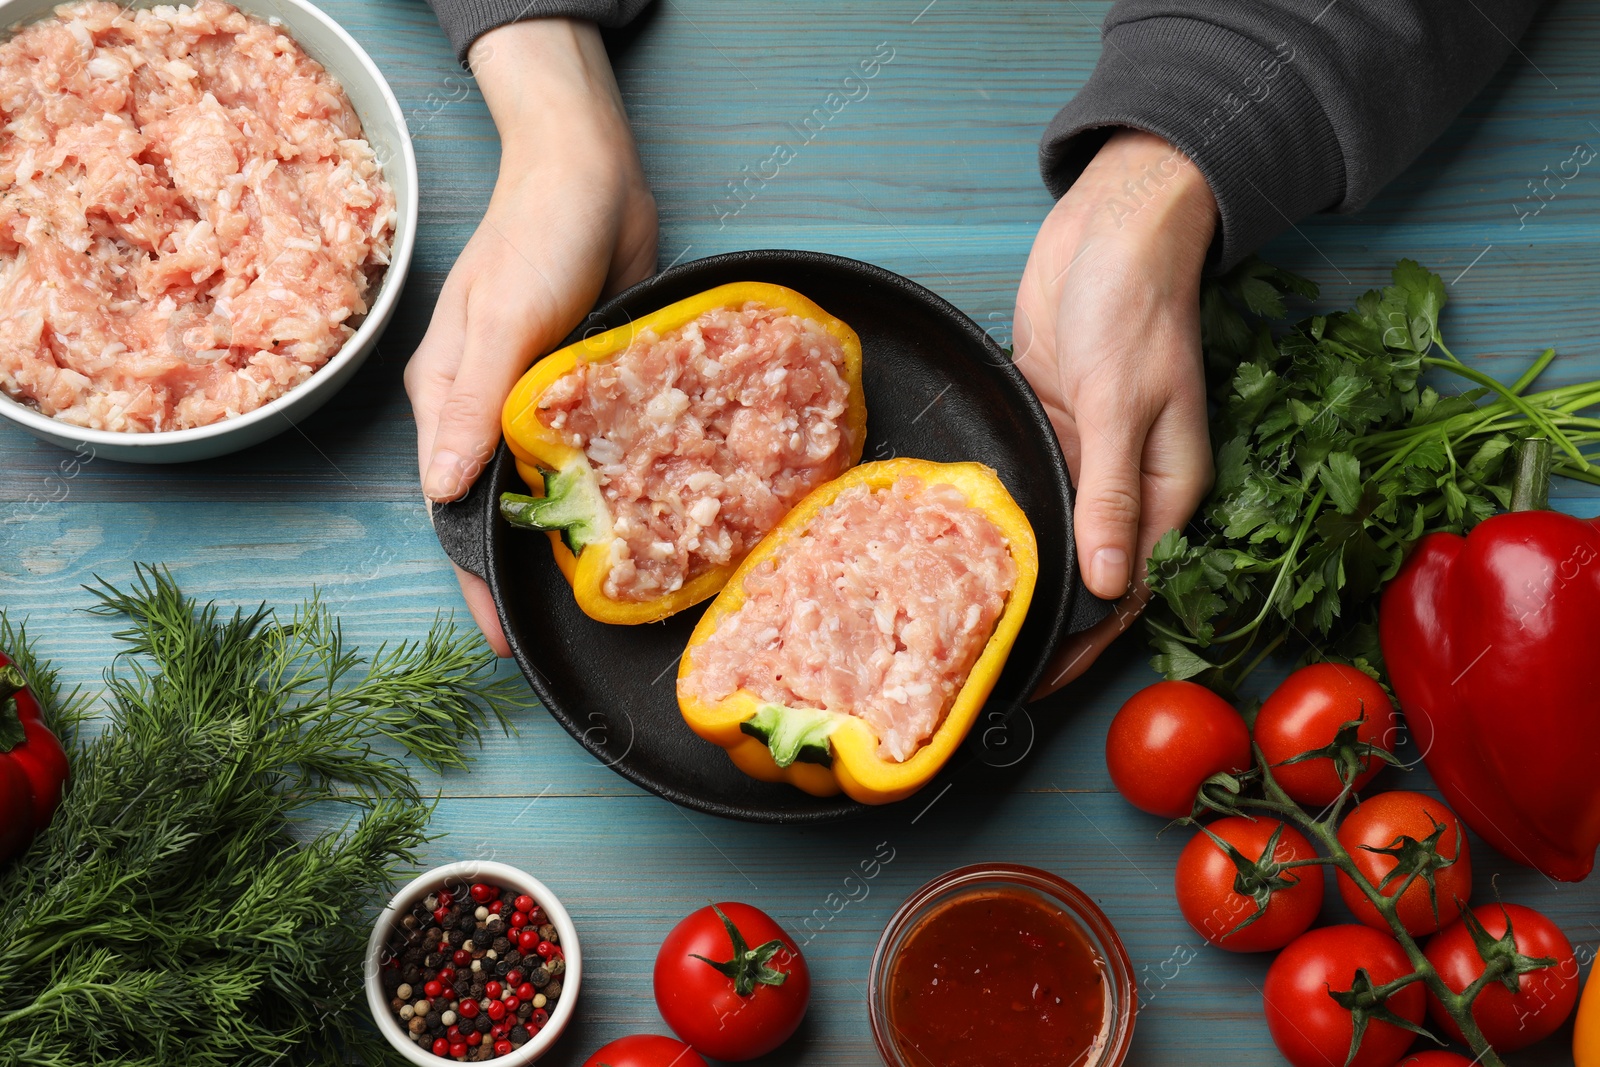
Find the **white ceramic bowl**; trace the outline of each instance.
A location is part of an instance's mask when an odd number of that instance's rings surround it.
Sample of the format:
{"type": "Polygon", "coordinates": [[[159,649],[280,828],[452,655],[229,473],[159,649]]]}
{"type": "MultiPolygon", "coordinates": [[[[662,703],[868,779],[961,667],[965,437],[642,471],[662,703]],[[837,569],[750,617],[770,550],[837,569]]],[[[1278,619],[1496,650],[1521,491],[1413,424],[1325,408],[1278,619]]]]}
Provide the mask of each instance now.
{"type": "Polygon", "coordinates": [[[581,985],[582,963],[578,935],[566,909],[546,885],[517,868],[494,861],[462,861],[425,872],[400,890],[377,920],[368,944],[365,967],[365,982],[369,1006],[380,1030],[402,1057],[419,1067],[444,1067],[457,1061],[434,1056],[414,1042],[395,1016],[381,982],[381,955],[387,942],[407,912],[417,902],[451,882],[483,882],[517,890],[534,898],[558,931],[567,969],[562,979],[562,993],[546,1026],[534,1037],[510,1054],[490,1061],[498,1067],[520,1067],[540,1059],[558,1039],[573,1016],[581,985]]]}
{"type": "MultiPolygon", "coordinates": [[[[94,456],[122,461],[157,463],[184,462],[226,454],[264,441],[308,417],[348,382],[376,345],[396,306],[413,252],[418,213],[417,170],[413,148],[401,106],[370,56],[342,27],[307,0],[229,0],[241,10],[265,19],[277,19],[307,52],[339,80],[362,123],[395,196],[397,216],[390,261],[366,318],[339,352],[305,382],[274,401],[251,412],[204,427],[156,433],[129,433],[87,429],[60,422],[0,393],[0,415],[39,437],[68,449],[92,449],[94,456]]],[[[0,0],[0,37],[51,14],[61,0],[0,0]]],[[[150,0],[137,0],[135,7],[157,6],[150,0]]]]}

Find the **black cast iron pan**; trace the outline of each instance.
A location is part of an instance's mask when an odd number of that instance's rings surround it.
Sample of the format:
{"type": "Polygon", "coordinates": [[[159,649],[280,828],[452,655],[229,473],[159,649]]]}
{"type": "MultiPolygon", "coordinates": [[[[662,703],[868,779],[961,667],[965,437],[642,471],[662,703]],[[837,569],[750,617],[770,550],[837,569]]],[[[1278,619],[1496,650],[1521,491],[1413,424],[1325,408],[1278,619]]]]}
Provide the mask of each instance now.
{"type": "MultiPolygon", "coordinates": [[[[624,292],[596,311],[566,343],[611,328],[717,285],[739,281],[771,282],[796,289],[851,326],[861,336],[868,423],[864,460],[907,456],[939,461],[977,460],[994,468],[1033,524],[1041,552],[1041,570],[1029,614],[980,722],[997,723],[1024,705],[1061,638],[1103,619],[1110,607],[1087,592],[1078,577],[1072,528],[1072,491],[1063,459],[1042,406],[1009,358],[974,322],[944,300],[910,280],[869,264],[815,252],[775,250],[731,253],[679,265],[624,292]]],[[[676,803],[720,816],[770,822],[824,821],[859,813],[864,807],[844,797],[815,798],[787,785],[756,782],[736,769],[722,750],[694,735],[682,721],[675,700],[676,663],[704,606],[654,625],[617,627],[592,621],[578,609],[543,534],[512,529],[497,513],[502,491],[525,491],[504,444],[465,499],[433,509],[436,533],[452,561],[487,580],[516,661],[551,714],[596,758],[628,779],[676,803]]]]}

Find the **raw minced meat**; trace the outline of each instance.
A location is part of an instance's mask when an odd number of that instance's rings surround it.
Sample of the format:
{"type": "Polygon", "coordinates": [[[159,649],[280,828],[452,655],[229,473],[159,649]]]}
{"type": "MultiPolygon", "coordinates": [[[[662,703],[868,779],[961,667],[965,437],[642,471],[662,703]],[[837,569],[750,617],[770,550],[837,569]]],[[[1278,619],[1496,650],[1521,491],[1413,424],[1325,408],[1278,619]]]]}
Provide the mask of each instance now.
{"type": "Polygon", "coordinates": [[[851,463],[852,443],[844,418],[849,404],[843,345],[816,321],[752,302],[741,308],[718,308],[662,336],[643,330],[625,351],[604,361],[583,362],[549,386],[539,398],[540,420],[585,452],[612,512],[611,568],[603,590],[612,599],[642,601],[668,594],[707,569],[737,561],[810,490],[843,472],[851,463]]]}
{"type": "Polygon", "coordinates": [[[882,756],[900,761],[909,758],[936,731],[990,637],[1019,575],[1004,533],[954,486],[903,476],[888,488],[851,487],[820,511],[795,538],[748,573],[743,582],[747,598],[695,651],[692,669],[679,685],[689,695],[716,702],[743,688],[762,701],[857,715],[873,729],[882,756]]]}
{"type": "Polygon", "coordinates": [[[107,1],[69,4],[0,45],[0,388],[63,422],[116,431],[162,431],[206,425],[262,406],[304,381],[331,358],[351,335],[389,253],[396,215],[394,198],[341,86],[282,30],[216,0],[135,11],[107,1]]]}

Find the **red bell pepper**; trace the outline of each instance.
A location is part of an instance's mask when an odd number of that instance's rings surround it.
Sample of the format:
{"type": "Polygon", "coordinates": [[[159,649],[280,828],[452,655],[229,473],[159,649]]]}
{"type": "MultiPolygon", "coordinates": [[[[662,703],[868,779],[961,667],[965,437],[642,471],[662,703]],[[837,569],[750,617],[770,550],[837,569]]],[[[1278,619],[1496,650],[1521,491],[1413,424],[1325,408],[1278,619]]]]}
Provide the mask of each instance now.
{"type": "Polygon", "coordinates": [[[59,741],[45,724],[42,709],[21,671],[0,651],[0,864],[23,851],[49,822],[60,803],[69,773],[67,756],[59,741]]]}
{"type": "Polygon", "coordinates": [[[1548,442],[1524,442],[1511,511],[1482,521],[1467,537],[1438,533],[1425,537],[1385,591],[1380,610],[1380,639],[1389,677],[1428,768],[1450,805],[1470,827],[1508,857],[1564,882],[1588,876],[1600,841],[1600,588],[1600,519],[1581,519],[1543,509],[1549,474],[1548,442]]]}

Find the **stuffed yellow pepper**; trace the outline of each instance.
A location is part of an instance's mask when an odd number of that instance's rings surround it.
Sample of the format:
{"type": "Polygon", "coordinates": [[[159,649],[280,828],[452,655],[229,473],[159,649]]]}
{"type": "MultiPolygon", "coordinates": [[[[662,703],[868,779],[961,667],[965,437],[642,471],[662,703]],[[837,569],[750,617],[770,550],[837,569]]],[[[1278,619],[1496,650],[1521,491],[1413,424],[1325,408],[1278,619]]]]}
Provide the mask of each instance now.
{"type": "Polygon", "coordinates": [[[512,525],[549,532],[555,557],[584,613],[604,623],[635,624],[657,621],[718,593],[751,548],[807,493],[859,462],[866,434],[860,344],[855,331],[799,293],[772,284],[748,282],[723,285],[564,348],[536,363],[516,385],[503,410],[503,433],[532,494],[503,494],[500,511],[512,525]]]}
{"type": "Polygon", "coordinates": [[[966,736],[989,695],[1022,625],[1038,576],[1038,547],[1029,521],[992,470],[979,464],[898,459],[861,465],[811,492],[745,560],[700,621],[679,664],[678,697],[684,719],[698,735],[724,748],[742,771],[764,781],[786,781],[816,796],[843,792],[866,804],[902,800],[931,780],[966,736]]]}

